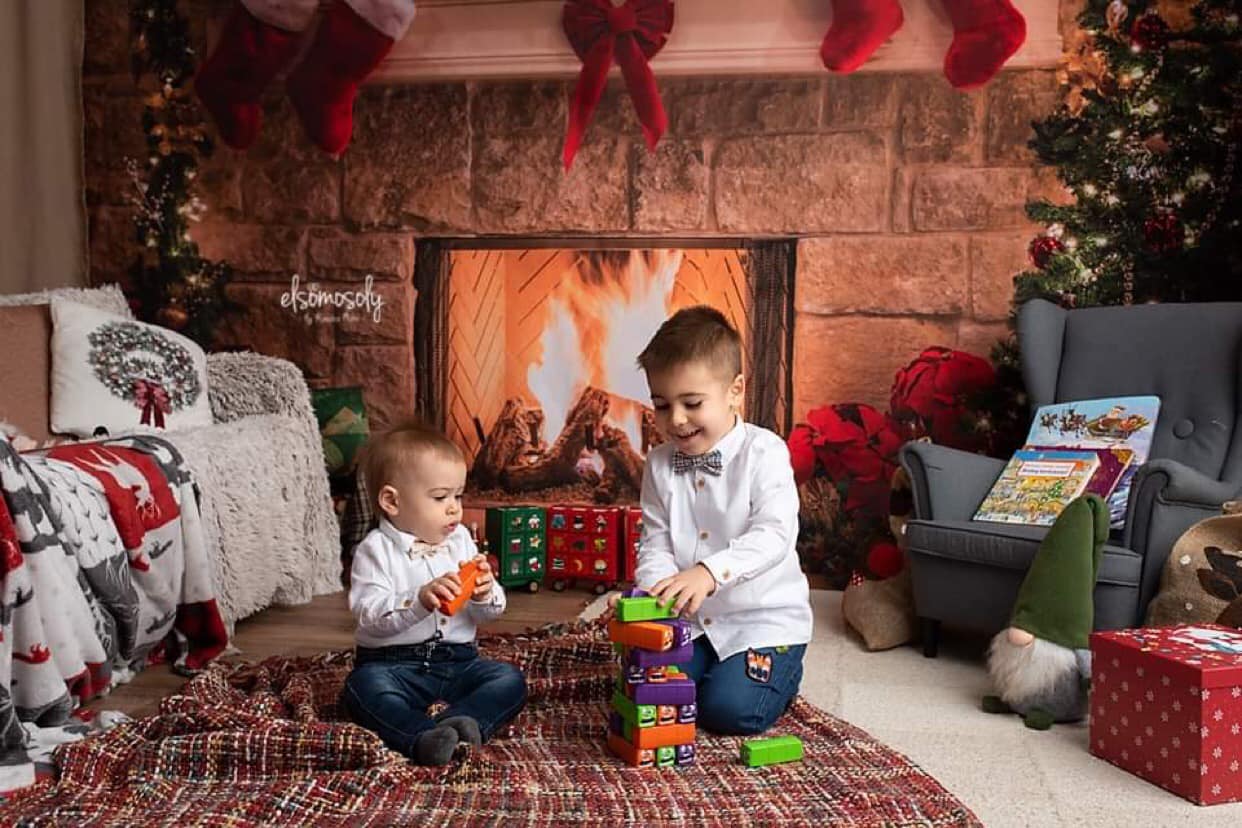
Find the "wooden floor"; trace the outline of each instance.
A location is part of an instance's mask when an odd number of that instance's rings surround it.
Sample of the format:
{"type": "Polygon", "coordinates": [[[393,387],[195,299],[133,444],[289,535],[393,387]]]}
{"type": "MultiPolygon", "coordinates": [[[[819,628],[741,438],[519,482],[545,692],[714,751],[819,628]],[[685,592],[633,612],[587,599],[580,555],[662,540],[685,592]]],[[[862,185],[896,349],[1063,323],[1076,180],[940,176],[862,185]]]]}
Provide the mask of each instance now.
{"type": "MultiPolygon", "coordinates": [[[[305,655],[351,647],[353,643],[353,620],[347,605],[347,594],[343,591],[316,598],[308,604],[292,607],[272,607],[238,623],[232,644],[242,652],[225,660],[258,661],[274,655],[305,655]]],[[[508,607],[502,619],[488,626],[488,631],[519,632],[547,623],[573,620],[596,597],[584,589],[561,592],[543,590],[536,594],[516,590],[508,592],[508,607]]],[[[134,717],[151,715],[157,711],[159,700],[179,689],[186,680],[171,671],[166,664],[147,668],[127,684],[118,686],[108,695],[86,705],[93,710],[118,710],[134,717]]]]}

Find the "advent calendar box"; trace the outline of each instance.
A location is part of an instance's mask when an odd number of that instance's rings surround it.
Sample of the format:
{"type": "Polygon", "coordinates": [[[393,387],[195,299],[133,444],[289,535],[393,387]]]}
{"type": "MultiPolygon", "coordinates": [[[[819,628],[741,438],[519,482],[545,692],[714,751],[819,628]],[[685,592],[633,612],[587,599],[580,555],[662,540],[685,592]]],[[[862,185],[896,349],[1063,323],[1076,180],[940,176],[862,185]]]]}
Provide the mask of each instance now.
{"type": "Polygon", "coordinates": [[[1097,632],[1091,635],[1092,666],[1090,744],[1091,753],[1200,805],[1242,801],[1242,630],[1212,625],[1185,625],[1173,627],[1097,632]]]}

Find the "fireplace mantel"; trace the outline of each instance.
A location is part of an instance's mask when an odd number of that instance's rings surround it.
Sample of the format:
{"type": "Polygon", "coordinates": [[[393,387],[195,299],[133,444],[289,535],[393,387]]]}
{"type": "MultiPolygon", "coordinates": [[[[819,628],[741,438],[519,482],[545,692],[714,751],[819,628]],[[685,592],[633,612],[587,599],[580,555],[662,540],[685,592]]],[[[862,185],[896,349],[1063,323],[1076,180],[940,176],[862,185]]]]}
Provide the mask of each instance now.
{"type": "MultiPolygon", "coordinates": [[[[563,0],[420,0],[418,14],[408,35],[396,45],[374,77],[382,83],[500,78],[566,78],[576,75],[581,65],[567,44],[560,23],[563,0]]],[[[831,0],[676,0],[676,22],[671,39],[652,62],[658,75],[815,74],[824,71],[818,56],[819,43],[831,22],[831,0]]],[[[904,0],[905,25],[861,71],[939,71],[952,31],[939,0],[904,0]]],[[[1007,65],[1026,68],[1055,65],[1062,52],[1057,16],[1059,4],[1045,0],[1014,0],[1027,19],[1027,42],[1007,65]]]]}

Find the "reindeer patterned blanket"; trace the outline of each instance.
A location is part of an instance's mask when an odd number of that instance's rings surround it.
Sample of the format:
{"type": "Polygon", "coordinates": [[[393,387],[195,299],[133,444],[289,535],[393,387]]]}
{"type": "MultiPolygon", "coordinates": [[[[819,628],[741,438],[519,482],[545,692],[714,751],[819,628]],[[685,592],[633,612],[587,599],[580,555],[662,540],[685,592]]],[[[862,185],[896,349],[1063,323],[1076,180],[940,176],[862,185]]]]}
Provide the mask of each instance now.
{"type": "Polygon", "coordinates": [[[0,439],[0,661],[0,764],[11,764],[26,744],[22,721],[44,726],[63,724],[77,705],[106,691],[117,679],[165,657],[187,673],[199,668],[227,647],[227,635],[216,605],[194,483],[178,452],[163,439],[142,435],[97,442],[63,445],[38,453],[18,454],[6,439],[0,439]]]}

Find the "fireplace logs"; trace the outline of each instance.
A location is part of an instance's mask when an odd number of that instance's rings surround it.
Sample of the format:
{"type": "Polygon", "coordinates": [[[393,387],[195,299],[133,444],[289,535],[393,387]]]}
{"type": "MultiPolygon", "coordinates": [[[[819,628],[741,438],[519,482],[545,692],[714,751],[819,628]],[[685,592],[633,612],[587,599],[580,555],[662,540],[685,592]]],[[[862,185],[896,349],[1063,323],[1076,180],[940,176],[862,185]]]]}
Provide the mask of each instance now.
{"type": "MultiPolygon", "coordinates": [[[[643,462],[626,433],[605,420],[614,401],[611,395],[597,388],[587,387],[571,409],[564,426],[550,448],[540,435],[544,414],[515,398],[506,402],[500,415],[477,454],[470,474],[472,485],[480,489],[501,488],[511,493],[526,492],[583,485],[596,501],[609,502],[638,495],[641,485],[643,462]]],[[[644,440],[650,424],[650,417],[645,415],[643,423],[644,440]]]]}

